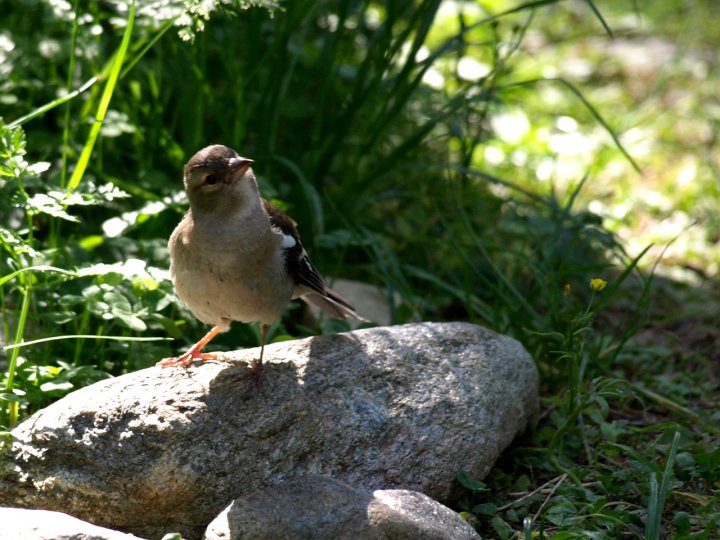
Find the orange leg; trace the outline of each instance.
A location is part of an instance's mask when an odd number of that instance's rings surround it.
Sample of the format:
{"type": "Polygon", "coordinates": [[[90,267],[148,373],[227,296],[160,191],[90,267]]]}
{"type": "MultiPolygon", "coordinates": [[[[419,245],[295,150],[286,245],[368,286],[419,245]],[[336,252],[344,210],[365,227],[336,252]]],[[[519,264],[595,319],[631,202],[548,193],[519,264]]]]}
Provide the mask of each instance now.
{"type": "MultiPolygon", "coordinates": [[[[227,329],[227,326],[215,326],[200,340],[195,344],[186,352],[182,355],[178,357],[172,357],[161,360],[158,364],[162,367],[181,366],[185,368],[197,360],[213,360],[218,358],[218,353],[201,353],[200,351],[218,334],[227,329]]],[[[262,352],[261,357],[262,360],[262,352]]]]}

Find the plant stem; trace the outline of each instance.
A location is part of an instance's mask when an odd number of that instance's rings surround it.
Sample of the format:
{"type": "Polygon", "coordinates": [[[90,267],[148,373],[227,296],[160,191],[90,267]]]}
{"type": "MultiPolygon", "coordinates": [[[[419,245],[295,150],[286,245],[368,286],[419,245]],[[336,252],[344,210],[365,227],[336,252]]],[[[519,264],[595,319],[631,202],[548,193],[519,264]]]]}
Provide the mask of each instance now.
{"type": "MultiPolygon", "coordinates": [[[[14,345],[20,343],[23,338],[31,296],[31,288],[32,278],[29,278],[23,292],[24,295],[14,341],[14,345]]],[[[13,348],[10,353],[8,365],[8,374],[6,384],[4,389],[8,394],[13,392],[15,374],[20,348],[13,348]]],[[[8,426],[11,428],[17,424],[18,416],[18,401],[8,401],[8,426]]]]}

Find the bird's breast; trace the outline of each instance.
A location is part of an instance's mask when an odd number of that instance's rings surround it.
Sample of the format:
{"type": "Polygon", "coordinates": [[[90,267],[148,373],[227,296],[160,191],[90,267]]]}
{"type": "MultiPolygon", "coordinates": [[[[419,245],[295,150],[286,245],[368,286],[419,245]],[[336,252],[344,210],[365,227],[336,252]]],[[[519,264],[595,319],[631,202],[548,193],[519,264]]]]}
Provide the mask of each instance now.
{"type": "Polygon", "coordinates": [[[177,294],[187,305],[198,319],[208,324],[220,324],[224,321],[231,320],[269,324],[279,319],[291,297],[294,283],[285,271],[279,241],[269,234],[264,241],[258,241],[257,235],[247,235],[217,231],[213,234],[201,233],[197,227],[185,228],[172,234],[169,244],[171,263],[170,273],[177,294]]]}

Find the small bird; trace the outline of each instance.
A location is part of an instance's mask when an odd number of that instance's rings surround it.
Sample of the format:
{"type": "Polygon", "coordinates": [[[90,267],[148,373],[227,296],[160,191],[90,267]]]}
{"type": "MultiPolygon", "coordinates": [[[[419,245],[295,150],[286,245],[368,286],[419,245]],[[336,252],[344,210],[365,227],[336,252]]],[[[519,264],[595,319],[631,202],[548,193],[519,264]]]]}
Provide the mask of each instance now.
{"type": "Polygon", "coordinates": [[[364,320],[349,303],[327,287],[302,246],[295,222],[274,205],[260,197],[257,182],[251,167],[254,161],[239,155],[235,150],[223,145],[211,145],[199,151],[189,160],[184,169],[184,186],[188,196],[190,208],[169,238],[171,279],[177,294],[199,320],[214,327],[182,356],[160,360],[160,366],[188,366],[196,360],[218,359],[222,355],[200,352],[217,334],[228,329],[233,321],[246,323],[259,322],[261,331],[261,349],[259,359],[253,362],[253,372],[260,374],[268,327],[280,318],[291,299],[300,298],[336,318],[364,320]]]}

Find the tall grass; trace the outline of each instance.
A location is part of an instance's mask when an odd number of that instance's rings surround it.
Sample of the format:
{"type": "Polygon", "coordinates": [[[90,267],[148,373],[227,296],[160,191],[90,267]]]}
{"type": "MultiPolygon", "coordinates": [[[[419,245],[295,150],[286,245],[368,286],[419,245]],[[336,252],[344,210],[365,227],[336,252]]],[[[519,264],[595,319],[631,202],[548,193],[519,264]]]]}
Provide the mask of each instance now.
{"type": "MultiPolygon", "coordinates": [[[[71,30],[57,54],[70,57],[65,73],[60,64],[47,89],[79,87],[65,98],[52,99],[11,123],[5,136],[15,137],[21,124],[35,143],[29,153],[56,159],[59,149],[63,164],[46,172],[25,162],[25,143],[6,144],[5,159],[21,163],[5,175],[16,179],[17,196],[8,198],[5,243],[13,271],[44,263],[57,264],[68,272],[138,258],[146,265],[114,265],[109,272],[82,272],[69,281],[26,272],[6,284],[4,324],[17,320],[13,345],[33,337],[37,347],[11,348],[6,390],[8,424],[16,424],[18,402],[29,412],[47,402],[47,393],[37,402],[14,394],[19,366],[90,365],[90,379],[150,364],[166,346],[79,340],[71,347],[50,349],[46,340],[60,334],[105,337],[114,332],[132,339],[144,334],[182,336],[181,330],[195,323],[176,303],[166,278],[156,269],[168,266],[163,243],[181,208],[173,198],[180,188],[178,173],[187,154],[210,142],[230,143],[256,159],[264,193],[283,200],[306,233],[306,244],[322,253],[317,257],[346,274],[381,283],[404,299],[393,315],[398,322],[413,316],[469,317],[525,339],[528,330],[544,332],[554,323],[537,309],[551,306],[558,277],[585,276],[589,268],[556,253],[528,253],[526,238],[512,238],[515,248],[505,254],[486,237],[508,220],[520,224],[511,199],[508,214],[485,186],[496,179],[472,169],[472,152],[488,137],[487,120],[503,93],[520,84],[512,79],[512,62],[536,8],[553,2],[534,2],[466,24],[460,11],[456,30],[438,30],[440,0],[398,1],[383,4],[342,2],[292,2],[272,20],[261,7],[240,12],[237,18],[219,19],[189,45],[167,32],[178,14],[156,21],[135,12],[135,3],[121,20],[109,5],[84,14],[78,2],[70,14],[71,30]],[[460,79],[454,67],[468,50],[491,63],[489,75],[473,82],[460,79]],[[441,68],[449,79],[445,89],[436,91],[422,82],[430,70],[441,68]],[[522,23],[503,38],[497,29],[507,16],[522,23]],[[79,23],[81,15],[105,27],[99,34],[79,23]],[[14,216],[25,214],[26,227],[13,231],[14,216]],[[92,47],[98,53],[76,57],[76,51],[92,47]],[[455,141],[462,141],[462,152],[448,151],[455,141]],[[436,290],[426,300],[427,284],[436,290]]],[[[568,208],[556,213],[553,200],[531,197],[521,203],[550,228],[537,245],[572,234],[584,260],[602,261],[602,251],[612,244],[594,245],[568,208]]],[[[68,390],[81,383],[76,370],[58,369],[32,384],[68,390]]],[[[50,27],[64,28],[62,19],[40,4],[40,18],[50,27]]],[[[25,93],[19,80],[14,89],[20,102],[35,102],[43,92],[25,93]]],[[[16,13],[10,15],[10,27],[33,33],[16,13]]],[[[596,119],[609,130],[609,124],[583,99],[596,119]]],[[[533,235],[537,225],[527,223],[526,233],[533,235]]]]}

